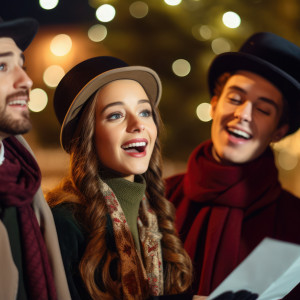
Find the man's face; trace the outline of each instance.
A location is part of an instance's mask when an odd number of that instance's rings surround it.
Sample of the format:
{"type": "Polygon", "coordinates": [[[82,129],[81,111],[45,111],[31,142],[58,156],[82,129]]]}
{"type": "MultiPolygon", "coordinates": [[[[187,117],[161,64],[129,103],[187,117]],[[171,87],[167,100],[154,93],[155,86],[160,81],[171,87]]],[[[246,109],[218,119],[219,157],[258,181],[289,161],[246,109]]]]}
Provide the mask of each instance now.
{"type": "Polygon", "coordinates": [[[278,128],[278,124],[283,110],[283,98],[282,94],[272,83],[260,76],[251,72],[245,71],[239,71],[228,79],[219,98],[215,96],[211,100],[212,108],[211,112],[213,119],[212,128],[211,132],[213,145],[213,153],[215,158],[219,161],[226,164],[239,163],[244,163],[253,160],[261,155],[272,141],[278,141],[284,136],[288,129],[288,125],[284,125],[278,128]]]}
{"type": "Polygon", "coordinates": [[[29,91],[32,85],[32,81],[28,76],[23,68],[24,58],[22,52],[15,43],[13,39],[4,37],[0,37],[0,138],[2,139],[11,135],[27,133],[31,128],[31,124],[29,116],[28,104],[29,100],[29,91]]]}

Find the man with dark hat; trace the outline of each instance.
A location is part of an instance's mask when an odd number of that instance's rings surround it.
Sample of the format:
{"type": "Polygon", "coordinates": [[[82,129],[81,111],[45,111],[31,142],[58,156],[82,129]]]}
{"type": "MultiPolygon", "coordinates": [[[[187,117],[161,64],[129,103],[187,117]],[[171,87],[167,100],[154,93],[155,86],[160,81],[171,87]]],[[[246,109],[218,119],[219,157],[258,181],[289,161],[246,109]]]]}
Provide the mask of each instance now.
{"type": "Polygon", "coordinates": [[[209,88],[212,96],[211,103],[212,126],[211,131],[211,140],[204,142],[195,149],[189,159],[187,172],[167,179],[167,196],[177,208],[177,226],[187,251],[192,258],[195,268],[194,291],[200,295],[209,295],[225,278],[265,237],[269,237],[300,244],[300,199],[282,189],[278,179],[278,172],[275,165],[273,153],[269,145],[296,131],[300,126],[299,114],[300,110],[300,47],[274,34],[264,32],[255,34],[248,39],[238,52],[223,53],[215,58],[210,67],[208,75],[209,88]]]}
{"type": "Polygon", "coordinates": [[[39,168],[28,145],[19,134],[27,133],[31,128],[28,106],[30,89],[33,83],[23,68],[24,60],[23,52],[30,44],[38,29],[38,23],[33,19],[25,18],[5,22],[0,18],[0,267],[0,299],[26,299],[30,300],[43,299],[71,299],[68,288],[63,266],[53,219],[50,209],[45,201],[40,187],[41,175],[39,168]]]}

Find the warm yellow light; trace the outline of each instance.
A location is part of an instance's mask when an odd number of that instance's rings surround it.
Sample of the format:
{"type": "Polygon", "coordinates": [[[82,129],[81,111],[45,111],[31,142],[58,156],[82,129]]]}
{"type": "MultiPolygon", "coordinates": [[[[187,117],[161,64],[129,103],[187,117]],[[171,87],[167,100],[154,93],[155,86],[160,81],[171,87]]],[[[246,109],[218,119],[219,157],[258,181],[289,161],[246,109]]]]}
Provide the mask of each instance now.
{"type": "Polygon", "coordinates": [[[145,17],[148,13],[148,6],[145,2],[141,1],[136,1],[131,4],[129,8],[129,11],[132,16],[136,18],[141,18],[145,17]]]}
{"type": "Polygon", "coordinates": [[[293,169],[297,166],[298,162],[298,157],[287,151],[286,151],[283,150],[278,153],[278,157],[277,158],[279,166],[283,169],[287,171],[289,171],[293,169]]]}
{"type": "Polygon", "coordinates": [[[175,61],[174,61],[172,65],[172,69],[175,74],[180,77],[182,77],[186,76],[190,73],[191,69],[191,65],[190,64],[187,60],[183,59],[179,59],[175,61]]]}
{"type": "Polygon", "coordinates": [[[55,87],[57,86],[59,82],[65,74],[65,73],[64,69],[60,66],[56,65],[51,65],[53,66],[50,66],[45,70],[43,75],[43,79],[46,85],[47,85],[50,87],[55,87]]]}
{"type": "Polygon", "coordinates": [[[239,27],[241,23],[241,19],[239,15],[237,13],[230,11],[223,14],[222,20],[225,26],[227,26],[229,28],[235,28],[239,27]]]}
{"type": "Polygon", "coordinates": [[[180,4],[181,2],[181,0],[164,0],[165,3],[171,6],[175,6],[180,4]]]}
{"type": "Polygon", "coordinates": [[[107,35],[107,29],[104,25],[98,24],[91,26],[90,29],[88,31],[88,35],[89,39],[95,42],[99,42],[105,39],[107,35]]]}
{"type": "Polygon", "coordinates": [[[59,34],[52,39],[50,46],[51,51],[54,55],[59,56],[63,56],[70,52],[70,51],[72,47],[72,41],[70,37],[68,35],[64,34],[59,34]]]}
{"type": "Polygon", "coordinates": [[[229,52],[231,50],[231,46],[228,40],[224,38],[217,38],[213,40],[211,44],[212,49],[215,54],[220,54],[225,52],[229,52]]]}
{"type": "Polygon", "coordinates": [[[210,27],[206,25],[202,25],[199,30],[199,32],[202,38],[206,40],[208,40],[212,38],[212,31],[210,27]]]}
{"type": "Polygon", "coordinates": [[[99,21],[104,22],[109,22],[114,19],[116,13],[115,9],[112,5],[106,4],[102,4],[96,11],[96,16],[99,21]]]}
{"type": "Polygon", "coordinates": [[[57,0],[39,0],[40,7],[46,10],[50,10],[56,7],[59,1],[57,0]]]}
{"type": "Polygon", "coordinates": [[[206,122],[210,121],[212,119],[210,113],[211,109],[211,105],[208,103],[204,102],[204,103],[199,104],[196,110],[197,117],[201,120],[201,121],[206,122]]]}
{"type": "Polygon", "coordinates": [[[47,105],[48,101],[48,97],[46,92],[43,90],[39,88],[35,88],[37,89],[33,89],[30,93],[30,101],[28,106],[31,111],[35,112],[39,112],[43,110],[47,105]]]}

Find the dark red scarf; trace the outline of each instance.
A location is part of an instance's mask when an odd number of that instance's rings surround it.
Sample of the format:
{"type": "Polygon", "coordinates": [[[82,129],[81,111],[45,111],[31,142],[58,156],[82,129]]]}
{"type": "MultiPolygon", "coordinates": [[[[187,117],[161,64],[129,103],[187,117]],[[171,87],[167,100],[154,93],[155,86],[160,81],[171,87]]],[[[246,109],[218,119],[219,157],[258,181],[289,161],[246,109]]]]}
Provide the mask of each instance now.
{"type": "Polygon", "coordinates": [[[35,194],[40,186],[41,176],[39,168],[34,158],[16,138],[11,137],[3,141],[5,155],[5,159],[3,163],[0,167],[0,202],[2,206],[7,207],[14,206],[17,208],[22,238],[22,248],[24,256],[25,270],[25,280],[30,300],[41,299],[39,300],[56,299],[56,292],[52,273],[48,258],[47,251],[41,232],[39,225],[31,205],[35,194]]]}
{"type": "Polygon", "coordinates": [[[278,179],[272,151],[268,149],[260,158],[247,164],[231,166],[222,165],[216,162],[211,153],[212,144],[210,140],[198,146],[192,154],[188,163],[188,169],[181,183],[174,189],[169,198],[177,207],[177,227],[181,235],[185,248],[191,257],[195,267],[195,292],[200,295],[208,295],[237,265],[260,241],[265,236],[272,233],[275,215],[275,210],[272,204],[280,194],[281,188],[278,179]],[[263,222],[252,221],[253,217],[262,219],[263,222]],[[249,224],[244,229],[244,223],[248,218],[249,224]],[[257,228],[256,223],[263,224],[262,228],[257,228]],[[268,213],[262,213],[267,207],[268,213]],[[176,203],[178,199],[181,204],[176,203]],[[243,238],[246,233],[247,237],[243,238]]]}

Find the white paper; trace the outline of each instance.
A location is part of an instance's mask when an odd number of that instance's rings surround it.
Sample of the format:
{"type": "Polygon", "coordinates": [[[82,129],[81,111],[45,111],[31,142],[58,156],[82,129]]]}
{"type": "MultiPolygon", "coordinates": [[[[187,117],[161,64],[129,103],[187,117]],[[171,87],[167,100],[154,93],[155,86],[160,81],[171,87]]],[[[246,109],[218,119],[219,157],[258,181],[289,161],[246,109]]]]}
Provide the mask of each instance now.
{"type": "Polygon", "coordinates": [[[235,292],[239,290],[244,289],[259,294],[259,300],[269,300],[280,299],[296,286],[300,281],[300,246],[295,244],[280,241],[268,238],[265,238],[250,254],[212,293],[208,299],[211,299],[226,291],[231,291],[235,292]]]}

